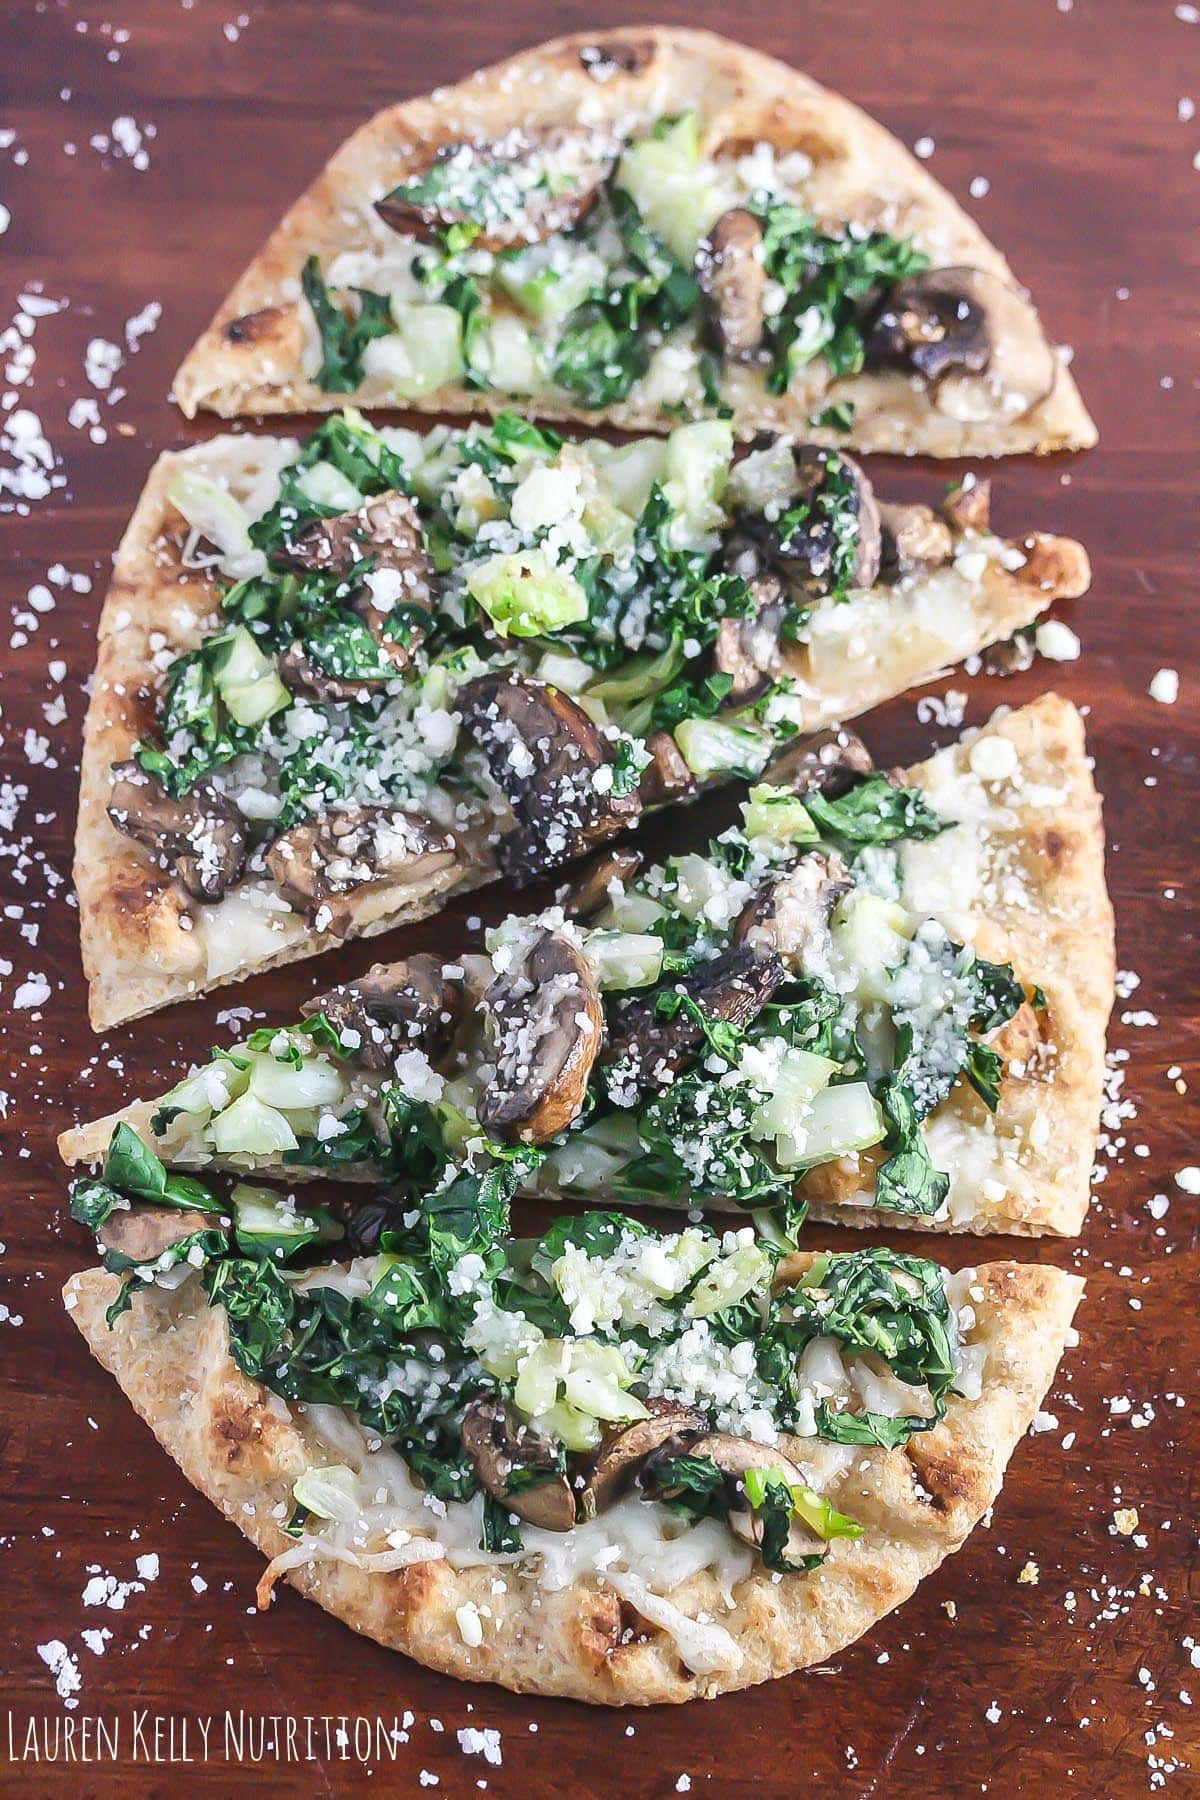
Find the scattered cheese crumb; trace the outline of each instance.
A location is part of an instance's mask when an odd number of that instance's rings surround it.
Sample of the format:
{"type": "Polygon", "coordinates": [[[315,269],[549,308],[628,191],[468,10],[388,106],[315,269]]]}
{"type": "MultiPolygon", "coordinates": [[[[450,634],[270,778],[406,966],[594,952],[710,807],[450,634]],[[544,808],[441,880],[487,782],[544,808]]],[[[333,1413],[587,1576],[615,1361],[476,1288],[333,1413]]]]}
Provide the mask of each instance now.
{"type": "Polygon", "coordinates": [[[1151,698],[1162,704],[1171,705],[1177,701],[1179,692],[1179,674],[1174,668],[1161,668],[1156,672],[1149,685],[1148,691],[1151,698]]]}

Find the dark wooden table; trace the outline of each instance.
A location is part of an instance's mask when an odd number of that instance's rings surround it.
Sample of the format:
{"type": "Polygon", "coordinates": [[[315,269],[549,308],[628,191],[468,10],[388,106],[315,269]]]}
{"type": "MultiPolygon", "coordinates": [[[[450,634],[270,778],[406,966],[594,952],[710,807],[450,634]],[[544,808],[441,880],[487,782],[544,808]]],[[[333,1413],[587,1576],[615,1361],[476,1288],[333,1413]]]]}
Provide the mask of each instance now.
{"type": "MultiPolygon", "coordinates": [[[[113,1107],[210,1043],[228,1006],[292,1013],[316,976],[282,973],[97,1040],[88,1031],[69,882],[77,758],[96,616],[111,554],[153,454],[186,435],[165,397],[176,361],[286,204],[369,111],[561,30],[644,19],[646,5],[406,4],[128,0],[96,7],[46,1],[3,9],[0,199],[12,215],[3,243],[1,331],[21,308],[27,322],[6,338],[3,407],[36,412],[54,449],[53,491],[16,515],[2,490],[5,557],[0,1028],[6,1166],[0,1265],[0,1790],[25,1793],[343,1793],[375,1777],[388,1792],[449,1792],[651,1794],[819,1791],[826,1796],[1200,1793],[1200,1571],[1197,1567],[1197,1205],[1173,1176],[1199,1159],[1190,1093],[1198,1001],[1194,920],[1198,726],[1195,342],[1200,46],[1195,9],[1159,0],[1018,0],[965,7],[947,0],[748,0],[739,8],[663,3],[659,17],[731,30],[851,94],[909,142],[931,139],[930,168],[975,211],[1034,290],[1051,333],[1077,347],[1076,370],[1104,440],[1086,459],[1010,463],[999,475],[1000,526],[1041,525],[1084,538],[1095,563],[1094,592],[1070,613],[1085,655],[1011,681],[950,679],[969,692],[969,723],[1055,683],[1086,708],[1106,812],[1121,966],[1141,979],[1117,1004],[1112,1033],[1126,1105],[1110,1116],[1094,1210],[1082,1241],[1027,1250],[1087,1274],[1088,1296],[1051,1400],[1054,1426],[1020,1446],[992,1521],[903,1608],[828,1668],[706,1706],[621,1715],[453,1684],[355,1637],[286,1590],[265,1618],[250,1611],[259,1557],[189,1489],[84,1349],[59,1306],[61,1281],[87,1258],[82,1234],[66,1223],[53,1135],[68,1121],[113,1107]],[[8,1760],[36,1723],[43,1755],[66,1720],[120,1729],[119,1759],[66,1768],[8,1760]],[[148,1553],[159,1571],[118,1610],[82,1600],[95,1574],[130,1582],[148,1553]],[[38,1648],[58,1640],[77,1661],[82,1685],[69,1711],[38,1648]],[[84,372],[93,339],[120,345],[125,363],[100,390],[84,372]],[[465,1755],[456,1733],[500,1729],[503,1765],[465,1755]],[[225,1712],[269,1724],[230,1761],[225,1712]],[[1146,688],[1160,666],[1181,672],[1179,704],[1155,705],[1146,688]],[[1131,1538],[1112,1523],[1122,1507],[1140,1515],[1131,1538]],[[375,1720],[408,1734],[379,1748],[375,1720]]],[[[911,696],[869,721],[877,756],[908,760],[952,734],[919,719],[911,696]]],[[[460,943],[473,901],[404,940],[460,943]]],[[[941,485],[941,469],[887,469],[912,497],[941,485]]],[[[949,1243],[956,1264],[1013,1252],[1002,1240],[949,1243]]],[[[354,946],[320,977],[359,971],[380,951],[354,946]]]]}

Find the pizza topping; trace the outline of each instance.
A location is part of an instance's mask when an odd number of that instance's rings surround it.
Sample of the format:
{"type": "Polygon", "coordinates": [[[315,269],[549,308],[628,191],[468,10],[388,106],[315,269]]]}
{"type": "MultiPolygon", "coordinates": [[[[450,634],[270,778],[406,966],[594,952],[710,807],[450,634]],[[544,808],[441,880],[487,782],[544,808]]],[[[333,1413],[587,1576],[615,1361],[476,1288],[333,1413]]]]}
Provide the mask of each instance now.
{"type": "Polygon", "coordinates": [[[354,917],[346,898],[376,885],[418,886],[452,866],[456,858],[454,837],[400,810],[351,806],[328,814],[318,822],[298,826],[276,839],[267,854],[267,866],[280,892],[294,910],[303,914],[317,929],[344,936],[354,917]]]}
{"type": "Polygon", "coordinates": [[[406,960],[382,966],[353,981],[307,1000],[301,1007],[301,1017],[320,1017],[339,1032],[345,1044],[351,1032],[357,1034],[356,1057],[368,1068],[380,1070],[391,1067],[398,1049],[416,1049],[435,1054],[445,1050],[460,1012],[461,986],[447,978],[440,958],[421,952],[406,960]]]}
{"type": "Polygon", "coordinates": [[[627,1213],[590,1212],[558,1219],[537,1239],[509,1238],[508,1198],[518,1178],[515,1168],[478,1177],[448,1169],[440,1185],[400,1206],[390,1196],[368,1238],[381,1250],[333,1267],[321,1260],[338,1228],[326,1213],[242,1184],[231,1195],[232,1232],[204,1184],[173,1175],[122,1126],[101,1180],[75,1183],[71,1216],[103,1232],[135,1204],[168,1220],[163,1236],[131,1238],[132,1257],[111,1244],[105,1256],[124,1284],[108,1315],[114,1322],[138,1294],[199,1280],[210,1303],[224,1309],[230,1354],[244,1374],[286,1400],[300,1429],[336,1446],[337,1464],[315,1455],[297,1480],[294,1535],[317,1532],[370,1560],[412,1534],[441,1543],[456,1560],[541,1558],[552,1582],[569,1565],[546,1536],[617,1545],[600,1566],[623,1565],[625,1533],[673,1514],[730,1529],[779,1574],[814,1568],[836,1537],[860,1535],[856,1519],[841,1510],[868,1458],[901,1446],[936,1423],[957,1386],[983,1391],[987,1366],[969,1337],[977,1316],[937,1265],[880,1248],[782,1261],[783,1244],[750,1230],[655,1232],[627,1213]]]}
{"type": "Polygon", "coordinates": [[[700,286],[708,305],[710,326],[718,348],[733,361],[750,362],[757,360],[763,344],[765,320],[764,299],[767,277],[762,255],[762,225],[747,208],[732,208],[721,215],[700,245],[696,265],[700,286]]]}
{"type": "Polygon", "coordinates": [[[792,451],[796,485],[786,510],[779,516],[742,517],[742,527],[759,536],[774,567],[809,594],[843,595],[851,589],[871,587],[879,571],[881,543],[880,513],[871,484],[860,466],[845,454],[810,445],[796,445],[792,451]]]}
{"type": "Polygon", "coordinates": [[[950,561],[954,550],[954,542],[948,525],[927,506],[916,504],[879,503],[881,530],[880,579],[897,579],[916,570],[929,570],[950,561]]]}
{"type": "Polygon", "coordinates": [[[584,1106],[590,1074],[602,1041],[603,1011],[598,990],[586,959],[570,938],[545,932],[516,965],[504,971],[482,997],[495,1047],[496,1074],[479,1102],[479,1119],[484,1128],[517,1143],[541,1144],[566,1129],[584,1106]]]}
{"type": "Polygon", "coordinates": [[[169,1209],[148,1204],[114,1211],[97,1232],[97,1241],[110,1267],[151,1267],[178,1246],[213,1227],[212,1217],[205,1212],[169,1209]]]}
{"type": "MultiPolygon", "coordinates": [[[[426,628],[422,616],[431,613],[434,603],[434,569],[425,548],[420,520],[411,499],[391,490],[352,511],[313,521],[276,553],[278,562],[301,570],[357,577],[357,590],[350,604],[397,672],[408,666],[426,628]]],[[[346,698],[344,691],[322,697],[346,698]]]]}
{"type": "Polygon", "coordinates": [[[650,1397],[647,1402],[649,1413],[647,1418],[611,1429],[606,1433],[587,1470],[580,1496],[580,1513],[589,1519],[608,1509],[632,1484],[649,1459],[671,1441],[686,1441],[705,1430],[705,1416],[697,1409],[650,1397]]]}
{"type": "Polygon", "coordinates": [[[514,1515],[544,1530],[569,1531],[575,1524],[575,1501],[559,1449],[530,1424],[496,1401],[478,1400],[467,1405],[461,1429],[462,1444],[484,1489],[514,1515]]]}
{"type": "Polygon", "coordinates": [[[974,268],[928,269],[897,284],[874,317],[867,340],[866,353],[869,366],[914,370],[936,387],[938,408],[964,420],[994,416],[998,398],[1002,411],[1013,417],[1029,411],[1052,391],[1057,373],[1056,359],[1028,305],[1016,291],[998,277],[974,268]]]}
{"type": "MultiPolygon", "coordinates": [[[[996,538],[952,536],[954,565],[934,568],[946,545],[941,526],[921,508],[882,511],[851,460],[773,436],[735,465],[731,429],[721,420],[680,427],[663,441],[574,446],[512,414],[457,432],[376,431],[350,412],[328,420],[301,447],[188,452],[191,474],[202,468],[206,531],[224,531],[212,494],[224,495],[235,559],[194,551],[213,586],[214,618],[198,643],[156,654],[163,686],[155,727],[135,748],[136,760],[162,791],[146,844],[198,831],[205,855],[186,878],[220,898],[268,870],[275,841],[354,807],[427,817],[456,838],[462,864],[495,862],[519,884],[610,839],[649,806],[692,794],[700,784],[736,773],[752,778],[834,695],[846,705],[906,648],[910,612],[956,620],[949,655],[978,645],[977,585],[989,571],[1019,572],[1035,608],[1082,583],[1081,565],[1032,536],[1020,550],[996,538]]],[[[236,935],[270,944],[277,921],[249,895],[236,935]]],[[[208,954],[213,974],[234,965],[216,934],[208,954]]],[[[180,479],[170,489],[199,518],[197,496],[180,479]]],[[[163,547],[179,557],[177,527],[163,547]]],[[[292,863],[288,840],[274,861],[292,863]]]]}
{"type": "Polygon", "coordinates": [[[650,760],[642,774],[639,792],[644,805],[651,808],[677,799],[692,797],[696,790],[696,782],[688,765],[673,737],[667,731],[655,731],[645,741],[650,760]]]}
{"type": "Polygon", "coordinates": [[[465,726],[480,744],[492,777],[502,790],[515,818],[514,828],[502,836],[498,854],[506,874],[523,884],[544,870],[548,851],[553,862],[576,853],[634,823],[641,809],[637,793],[621,782],[613,745],[582,708],[556,687],[507,672],[476,678],[459,691],[458,702],[465,726]]]}
{"type": "Polygon", "coordinates": [[[497,142],[482,145],[466,142],[444,144],[374,205],[378,214],[391,229],[427,240],[454,234],[454,247],[471,246],[493,252],[518,248],[574,226],[592,208],[615,160],[616,146],[599,132],[581,127],[554,127],[543,130],[512,133],[497,142]]]}
{"type": "Polygon", "coordinates": [[[207,783],[180,799],[172,798],[135,760],[114,765],[108,815],[117,829],[140,842],[167,861],[191,898],[213,905],[239,880],[246,862],[248,841],[234,805],[207,783]]]}
{"type": "Polygon", "coordinates": [[[835,800],[873,771],[873,762],[867,747],[855,733],[843,727],[822,731],[796,741],[771,761],[764,773],[764,782],[789,790],[801,798],[818,791],[835,800]]]}
{"type": "Polygon", "coordinates": [[[586,866],[581,875],[564,897],[562,903],[565,916],[578,922],[588,922],[611,900],[614,883],[619,888],[635,876],[642,864],[641,853],[630,848],[613,848],[601,852],[586,866]]]}
{"type": "Polygon", "coordinates": [[[740,945],[711,960],[668,990],[627,1002],[612,1021],[605,1051],[609,1089],[648,1088],[665,1085],[699,1056],[710,1040],[713,1024],[741,1029],[761,1010],[783,978],[783,965],[770,949],[761,953],[748,945],[740,945]]]}
{"type": "Polygon", "coordinates": [[[828,919],[837,900],[853,885],[849,870],[838,855],[811,852],[801,857],[790,872],[771,877],[759,888],[733,925],[732,942],[761,953],[774,951],[788,966],[801,967],[821,961],[820,945],[828,938],[828,919]]]}

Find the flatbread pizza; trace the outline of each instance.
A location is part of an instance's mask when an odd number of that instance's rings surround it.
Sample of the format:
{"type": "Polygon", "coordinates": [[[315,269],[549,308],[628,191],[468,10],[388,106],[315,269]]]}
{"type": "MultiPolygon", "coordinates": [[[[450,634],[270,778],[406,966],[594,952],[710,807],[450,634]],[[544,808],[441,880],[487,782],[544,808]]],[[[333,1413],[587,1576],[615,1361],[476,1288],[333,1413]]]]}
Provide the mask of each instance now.
{"type": "Polygon", "coordinates": [[[1058,1269],[999,1263],[951,1274],[933,1262],[883,1249],[793,1255],[752,1230],[654,1232],[626,1213],[590,1212],[559,1220],[535,1239],[507,1236],[511,1171],[455,1178],[416,1209],[376,1204],[375,1250],[330,1265],[341,1227],[329,1212],[241,1186],[225,1202],[196,1179],[172,1176],[145,1150],[123,1164],[124,1189],[94,1180],[74,1184],[72,1216],[96,1229],[105,1264],[71,1278],[64,1303],[91,1348],[186,1474],[271,1560],[258,1587],[264,1607],[281,1576],[350,1626],[447,1674],[606,1704],[647,1704],[715,1695],[819,1662],[862,1635],[959,1546],[997,1497],[1007,1464],[1051,1384],[1083,1283],[1058,1269]]]}
{"type": "Polygon", "coordinates": [[[306,440],[226,436],[159,459],[123,540],[100,624],[98,671],[85,729],[75,870],[91,1018],[96,1029],[435,910],[444,897],[497,876],[519,886],[635,824],[642,812],[721,780],[754,775],[792,738],[849,716],[1028,626],[1057,598],[1083,593],[1090,570],[1078,543],[1037,533],[1011,542],[990,529],[986,483],[960,485],[939,510],[879,500],[865,472],[845,454],[775,438],[734,464],[730,426],[715,420],[623,446],[567,442],[510,414],[460,431],[378,431],[351,413],[333,417],[306,440]]]}
{"type": "Polygon", "coordinates": [[[746,1211],[785,1205],[794,1228],[807,1212],[844,1223],[955,1231],[1075,1234],[1086,1215],[1114,967],[1099,810],[1076,710],[1053,696],[1009,715],[910,772],[873,772],[864,745],[844,733],[788,751],[750,791],[741,822],[707,847],[646,869],[632,848],[605,849],[552,907],[511,915],[486,936],[486,953],[411,956],[305,1002],[301,1020],[263,1025],[153,1099],[64,1134],[59,1145],[68,1162],[100,1163],[118,1126],[176,1169],[435,1184],[462,1161],[475,1172],[518,1163],[523,1191],[559,1200],[746,1211]]]}
{"type": "Polygon", "coordinates": [[[850,103],[775,60],[703,31],[643,28],[561,38],[374,117],[340,149],[242,276],[175,376],[175,396],[187,415],[204,408],[227,416],[330,409],[351,395],[359,406],[417,406],[430,412],[495,412],[517,399],[537,416],[662,431],[681,418],[728,417],[742,439],[764,428],[862,450],[977,456],[1088,447],[1097,436],[1070,374],[997,249],[898,141],[850,103]]]}

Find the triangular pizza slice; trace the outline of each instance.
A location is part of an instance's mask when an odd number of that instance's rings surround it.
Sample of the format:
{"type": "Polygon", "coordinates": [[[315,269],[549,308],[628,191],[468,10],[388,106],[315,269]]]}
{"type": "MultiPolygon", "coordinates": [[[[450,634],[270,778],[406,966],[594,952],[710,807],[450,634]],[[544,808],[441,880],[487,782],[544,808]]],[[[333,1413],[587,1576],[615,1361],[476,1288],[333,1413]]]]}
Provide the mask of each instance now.
{"type": "Polygon", "coordinates": [[[325,410],[352,396],[360,406],[417,406],[430,412],[494,412],[517,399],[535,415],[662,431],[681,418],[730,417],[740,438],[771,428],[861,450],[977,456],[1088,447],[1097,436],[1070,374],[996,248],[899,141],[851,104],[777,61],[705,32],[658,27],[562,38],[375,116],[341,148],[244,274],[177,373],[174,395],[188,416],[203,408],[227,415],[325,410]]]}
{"type": "Polygon", "coordinates": [[[280,1576],[353,1628],[450,1675],[607,1704],[646,1704],[715,1695],[818,1663],[863,1635],[956,1550],[996,1500],[1008,1463],[1054,1378],[1083,1282],[1054,1268],[1000,1262],[951,1274],[933,1262],[880,1248],[789,1256],[751,1230],[658,1232],[619,1212],[561,1218],[538,1238],[508,1239],[503,1179],[463,1177],[386,1236],[382,1252],[333,1266],[319,1262],[329,1218],[278,1209],[273,1233],[232,1223],[198,1181],[155,1202],[78,1182],[71,1211],[98,1230],[106,1264],[71,1278],[63,1298],[87,1343],[192,1482],[271,1559],[258,1588],[265,1607],[280,1576]]]}
{"type": "MultiPolygon", "coordinates": [[[[846,454],[774,438],[734,464],[730,425],[713,420],[621,446],[568,442],[511,414],[459,431],[372,430],[357,414],[335,415],[305,440],[226,436],[159,458],[124,538],[101,619],[97,676],[85,728],[75,870],[92,1022],[98,1028],[433,911],[445,896],[502,875],[517,887],[635,824],[642,813],[718,781],[754,775],[795,737],[852,715],[1031,625],[1056,598],[1082,594],[1090,575],[1081,545],[1038,533],[1008,541],[989,526],[987,483],[967,483],[935,510],[878,499],[865,472],[846,454]]],[[[1029,630],[1004,657],[1031,655],[1029,630]]]]}
{"type": "MultiPolygon", "coordinates": [[[[1077,1233],[1086,1214],[1114,968],[1100,819],[1078,712],[1053,695],[1010,715],[910,772],[872,773],[864,745],[846,736],[799,750],[750,790],[742,821],[707,847],[646,869],[632,849],[608,849],[550,909],[511,916],[486,937],[486,954],[416,955],[304,1002],[298,1019],[265,1024],[153,1099],[64,1134],[59,1146],[70,1163],[106,1161],[105,1181],[157,1192],[169,1167],[298,1181],[317,1176],[396,1183],[400,1210],[437,1187],[463,1158],[474,1171],[517,1167],[524,1190],[547,1197],[751,1212],[783,1204],[794,1226],[806,1213],[858,1225],[888,1224],[944,1231],[1077,1233]]],[[[233,1198],[254,1213],[260,1190],[247,1184],[233,1198]]]]}

